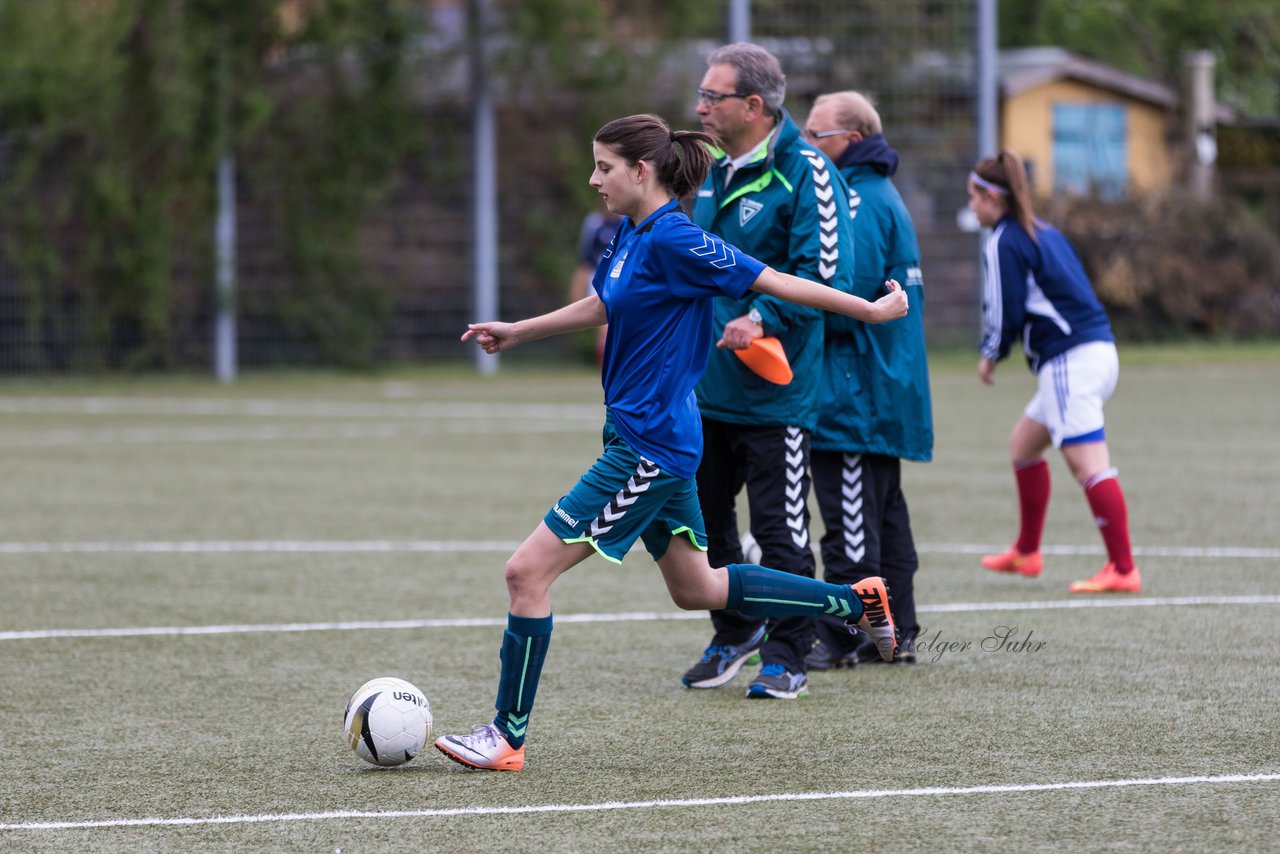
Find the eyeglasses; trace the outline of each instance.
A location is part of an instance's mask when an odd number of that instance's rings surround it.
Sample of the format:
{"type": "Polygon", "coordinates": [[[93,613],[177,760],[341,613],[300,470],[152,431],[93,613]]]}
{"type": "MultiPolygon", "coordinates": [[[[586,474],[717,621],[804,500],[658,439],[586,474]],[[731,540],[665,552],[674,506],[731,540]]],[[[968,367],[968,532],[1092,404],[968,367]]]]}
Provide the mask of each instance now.
{"type": "Polygon", "coordinates": [[[813,140],[821,139],[844,134],[852,132],[847,129],[837,129],[825,131],[815,131],[805,128],[802,134],[807,138],[813,140]]]}
{"type": "Polygon", "coordinates": [[[744,99],[750,97],[750,93],[742,93],[736,92],[724,93],[716,92],[699,88],[696,92],[699,101],[705,101],[709,104],[714,105],[718,104],[724,100],[730,98],[740,98],[744,99]]]}

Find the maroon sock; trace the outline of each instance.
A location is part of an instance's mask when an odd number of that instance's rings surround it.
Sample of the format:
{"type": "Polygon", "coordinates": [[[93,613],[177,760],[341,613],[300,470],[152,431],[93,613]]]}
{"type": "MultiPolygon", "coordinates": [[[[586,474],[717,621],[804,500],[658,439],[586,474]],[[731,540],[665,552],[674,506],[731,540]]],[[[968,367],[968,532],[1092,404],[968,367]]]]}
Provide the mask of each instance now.
{"type": "Polygon", "coordinates": [[[1085,494],[1106,548],[1109,560],[1120,574],[1127,574],[1133,570],[1134,564],[1132,556],[1125,498],[1114,469],[1109,469],[1092,477],[1084,484],[1085,494]]]}
{"type": "Polygon", "coordinates": [[[1034,461],[1013,464],[1020,510],[1020,531],[1015,547],[1021,554],[1028,554],[1039,550],[1043,533],[1050,495],[1050,472],[1047,460],[1042,457],[1034,461]]]}

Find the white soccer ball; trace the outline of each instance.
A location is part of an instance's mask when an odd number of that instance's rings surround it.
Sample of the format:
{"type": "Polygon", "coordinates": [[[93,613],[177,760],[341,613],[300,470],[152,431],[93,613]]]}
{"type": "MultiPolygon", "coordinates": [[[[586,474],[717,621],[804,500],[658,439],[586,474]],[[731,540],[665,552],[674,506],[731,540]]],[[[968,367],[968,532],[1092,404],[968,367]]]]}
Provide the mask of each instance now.
{"type": "Polygon", "coordinates": [[[743,551],[745,563],[759,565],[762,559],[762,550],[752,533],[749,531],[742,534],[740,538],[741,547],[743,551]]]}
{"type": "Polygon", "coordinates": [[[370,763],[384,767],[400,765],[414,758],[426,744],[430,736],[432,717],[429,703],[424,694],[408,681],[394,677],[379,677],[366,682],[348,700],[344,714],[344,726],[348,743],[358,756],[370,763]]]}

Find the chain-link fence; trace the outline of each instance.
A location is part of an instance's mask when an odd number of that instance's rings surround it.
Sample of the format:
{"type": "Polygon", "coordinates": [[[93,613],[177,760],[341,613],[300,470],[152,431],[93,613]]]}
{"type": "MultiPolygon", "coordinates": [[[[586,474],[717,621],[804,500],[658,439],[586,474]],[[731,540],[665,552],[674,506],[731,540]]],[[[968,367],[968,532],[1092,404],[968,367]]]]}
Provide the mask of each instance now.
{"type": "MultiPolygon", "coordinates": [[[[260,168],[269,144],[252,139],[238,148],[236,260],[238,352],[242,367],[463,358],[457,335],[471,315],[473,141],[468,90],[465,3],[425,3],[418,31],[400,44],[418,141],[378,183],[373,203],[349,231],[356,250],[343,264],[324,266],[328,238],[304,240],[313,218],[280,167],[260,168]]],[[[933,342],[970,341],[976,314],[976,242],[956,226],[956,212],[965,204],[964,176],[975,155],[974,4],[968,0],[867,0],[834,4],[807,0],[756,0],[751,7],[751,38],[777,53],[788,76],[788,109],[802,122],[816,94],[853,87],[873,96],[883,117],[886,137],[903,157],[896,180],[919,231],[927,290],[927,328],[933,342]]],[[[660,32],[646,31],[643,21],[627,20],[635,35],[616,39],[606,50],[584,40],[558,56],[555,44],[515,49],[502,30],[510,5],[492,37],[500,199],[498,255],[501,315],[515,317],[556,308],[566,297],[580,221],[599,203],[588,186],[591,132],[609,117],[657,111],[678,127],[696,127],[693,94],[711,50],[725,39],[724,14],[694,21],[663,20],[660,32]]],[[[161,296],[123,288],[106,295],[94,277],[101,255],[132,235],[93,236],[72,192],[78,149],[70,143],[15,180],[22,140],[0,116],[0,186],[8,187],[0,251],[0,371],[7,373],[148,367],[200,370],[211,365],[215,299],[211,218],[179,217],[166,252],[172,281],[161,296]]],[[[273,62],[267,90],[279,111],[319,74],[305,51],[297,50],[286,60],[273,62]]],[[[545,351],[569,353],[573,342],[547,342],[545,351]]],[[[306,146],[307,134],[293,125],[291,144],[306,146]]],[[[136,189],[145,195],[148,175],[141,171],[136,189]]]]}

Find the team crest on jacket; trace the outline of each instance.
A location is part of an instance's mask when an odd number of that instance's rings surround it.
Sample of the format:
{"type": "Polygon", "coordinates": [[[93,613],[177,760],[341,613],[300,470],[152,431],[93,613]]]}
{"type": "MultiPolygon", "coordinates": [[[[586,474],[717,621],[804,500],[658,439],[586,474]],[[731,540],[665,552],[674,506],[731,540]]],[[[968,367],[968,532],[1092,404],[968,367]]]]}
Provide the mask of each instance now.
{"type": "Polygon", "coordinates": [[[763,209],[764,205],[754,200],[747,198],[743,198],[740,202],[739,209],[740,227],[743,227],[763,209]]]}

